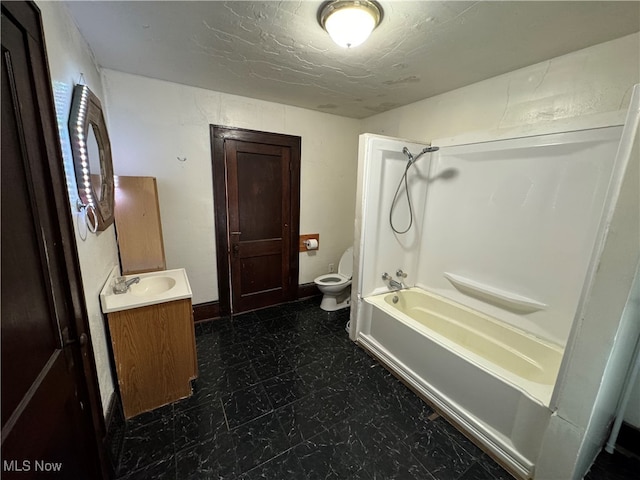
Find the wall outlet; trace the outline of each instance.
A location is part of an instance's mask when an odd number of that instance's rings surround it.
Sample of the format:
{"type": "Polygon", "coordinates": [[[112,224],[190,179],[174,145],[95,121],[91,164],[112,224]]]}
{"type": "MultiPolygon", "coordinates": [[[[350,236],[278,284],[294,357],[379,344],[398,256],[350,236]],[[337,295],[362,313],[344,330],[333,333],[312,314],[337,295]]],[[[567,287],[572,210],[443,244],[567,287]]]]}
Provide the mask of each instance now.
{"type": "Polygon", "coordinates": [[[335,265],[334,263],[330,263],[328,266],[328,272],[330,273],[334,273],[335,271],[335,265]]]}

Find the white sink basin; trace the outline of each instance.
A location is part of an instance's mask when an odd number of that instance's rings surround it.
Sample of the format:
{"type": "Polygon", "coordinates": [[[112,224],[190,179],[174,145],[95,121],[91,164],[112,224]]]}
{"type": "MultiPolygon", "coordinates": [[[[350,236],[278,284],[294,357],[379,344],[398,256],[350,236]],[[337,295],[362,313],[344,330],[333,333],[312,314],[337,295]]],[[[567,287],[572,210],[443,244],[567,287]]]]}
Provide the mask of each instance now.
{"type": "Polygon", "coordinates": [[[192,292],[184,269],[178,269],[125,276],[126,280],[130,280],[135,277],[140,277],[139,282],[132,284],[126,293],[116,295],[113,291],[114,280],[119,274],[118,267],[114,267],[105,284],[100,294],[100,299],[103,313],[108,313],[142,307],[181,299],[192,298],[192,292]]]}
{"type": "Polygon", "coordinates": [[[139,282],[135,283],[130,286],[130,291],[132,295],[140,297],[152,295],[156,295],[164,293],[175,287],[177,281],[173,278],[168,276],[157,276],[153,277],[141,278],[139,282]]]}

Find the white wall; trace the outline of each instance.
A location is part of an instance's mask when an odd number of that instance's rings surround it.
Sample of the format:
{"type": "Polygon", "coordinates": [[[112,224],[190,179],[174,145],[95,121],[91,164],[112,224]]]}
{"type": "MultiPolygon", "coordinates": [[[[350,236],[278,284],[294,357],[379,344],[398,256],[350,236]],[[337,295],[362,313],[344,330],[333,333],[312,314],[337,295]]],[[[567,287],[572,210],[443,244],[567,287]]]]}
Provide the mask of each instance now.
{"type": "MultiPolygon", "coordinates": [[[[640,334],[640,276],[640,262],[636,270],[634,280],[627,303],[623,312],[619,330],[616,334],[611,355],[603,375],[603,383],[596,400],[596,407],[590,425],[607,424],[611,420],[610,415],[614,408],[619,408],[620,393],[625,387],[633,363],[630,359],[635,345],[630,339],[638,338],[640,334]]],[[[630,424],[640,428],[640,402],[639,391],[640,383],[637,378],[635,384],[631,385],[632,391],[624,412],[622,412],[623,418],[630,424]]],[[[596,434],[593,443],[597,445],[600,440],[596,434]]]]}
{"type": "Polygon", "coordinates": [[[360,125],[359,121],[289,106],[221,93],[104,69],[103,80],[106,92],[115,174],[157,177],[167,268],[186,268],[196,304],[218,299],[216,268],[210,136],[209,126],[213,124],[302,136],[300,233],[320,233],[320,248],[317,252],[300,254],[299,283],[312,282],[315,277],[328,271],[328,263],[337,264],[344,250],[353,244],[353,223],[357,159],[357,136],[360,125]]]}
{"type": "MultiPolygon", "coordinates": [[[[67,127],[73,88],[83,73],[86,85],[105,103],[101,79],[88,45],[77,29],[64,4],[59,2],[41,2],[37,3],[42,13],[46,45],[58,119],[71,205],[75,205],[77,193],[67,127]]],[[[99,294],[113,266],[118,264],[117,248],[113,226],[96,235],[89,233],[84,241],[79,234],[78,214],[72,206],[73,220],[86,304],[102,402],[103,412],[105,413],[114,390],[113,376],[110,368],[106,329],[99,302],[99,294]]]]}
{"type": "Polygon", "coordinates": [[[640,34],[636,33],[527,67],[362,120],[362,132],[374,133],[426,141],[479,131],[492,138],[501,137],[515,129],[521,134],[546,133],[545,128],[553,122],[556,126],[564,120],[573,120],[581,116],[593,126],[601,121],[601,117],[623,119],[630,100],[632,86],[640,81],[640,34]]]}
{"type": "MultiPolygon", "coordinates": [[[[640,430],[640,374],[634,384],[624,415],[624,421],[640,430]]],[[[630,318],[636,319],[635,321],[640,318],[640,272],[636,279],[636,287],[635,298],[625,307],[628,309],[630,318]]]]}
{"type": "MultiPolygon", "coordinates": [[[[624,419],[626,422],[638,429],[640,429],[640,378],[635,383],[629,401],[625,414],[624,419]]],[[[640,309],[636,309],[636,319],[640,314],[640,309]]]]}

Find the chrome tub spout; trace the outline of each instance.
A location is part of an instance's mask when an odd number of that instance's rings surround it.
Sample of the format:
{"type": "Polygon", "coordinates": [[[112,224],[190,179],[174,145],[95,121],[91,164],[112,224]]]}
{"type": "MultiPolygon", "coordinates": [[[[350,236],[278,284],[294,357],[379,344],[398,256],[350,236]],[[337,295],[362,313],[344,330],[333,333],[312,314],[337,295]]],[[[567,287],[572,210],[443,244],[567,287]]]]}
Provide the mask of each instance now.
{"type": "Polygon", "coordinates": [[[382,279],[389,282],[389,287],[391,291],[401,290],[406,287],[402,284],[402,283],[395,280],[387,273],[386,272],[382,274],[382,279]]]}

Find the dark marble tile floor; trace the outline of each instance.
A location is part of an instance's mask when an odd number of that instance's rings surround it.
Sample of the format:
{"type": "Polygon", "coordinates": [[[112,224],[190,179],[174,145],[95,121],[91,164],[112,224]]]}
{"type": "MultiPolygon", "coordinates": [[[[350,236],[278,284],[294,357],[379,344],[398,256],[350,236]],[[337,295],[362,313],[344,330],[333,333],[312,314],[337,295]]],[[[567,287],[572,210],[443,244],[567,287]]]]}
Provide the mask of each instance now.
{"type": "MultiPolygon", "coordinates": [[[[512,477],[437,414],[348,338],[344,328],[349,316],[348,310],[328,313],[319,310],[319,297],[196,325],[199,377],[194,383],[194,394],[190,398],[129,420],[117,471],[118,480],[170,480],[223,479],[240,480],[393,479],[412,480],[506,480],[512,477]]],[[[588,480],[622,480],[625,476],[608,476],[616,462],[610,459],[611,465],[594,466],[588,480]]]]}

